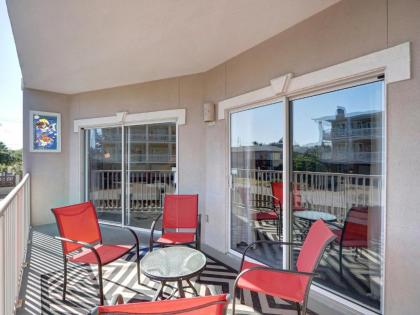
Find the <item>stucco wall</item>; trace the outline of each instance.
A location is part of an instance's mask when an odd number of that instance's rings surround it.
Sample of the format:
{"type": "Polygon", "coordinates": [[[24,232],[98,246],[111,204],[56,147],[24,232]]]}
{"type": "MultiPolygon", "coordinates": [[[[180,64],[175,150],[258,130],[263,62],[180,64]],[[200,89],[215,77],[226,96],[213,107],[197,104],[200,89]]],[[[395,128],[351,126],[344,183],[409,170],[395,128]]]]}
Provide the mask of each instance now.
{"type": "Polygon", "coordinates": [[[420,171],[420,32],[420,1],[398,0],[391,0],[389,4],[389,25],[388,40],[390,46],[409,40],[412,44],[412,78],[411,80],[388,85],[388,102],[387,106],[388,114],[388,133],[387,150],[388,156],[387,179],[387,203],[386,246],[386,282],[385,309],[388,314],[419,314],[420,310],[419,294],[420,290],[420,271],[418,267],[420,259],[420,252],[418,243],[420,215],[419,206],[419,198],[420,184],[418,178],[420,171]]]}
{"type": "Polygon", "coordinates": [[[23,93],[23,147],[24,173],[27,172],[31,173],[31,221],[33,225],[37,225],[52,222],[52,217],[51,208],[68,203],[68,160],[70,148],[68,140],[69,136],[69,107],[68,105],[69,97],[61,94],[25,89],[23,93]],[[34,110],[61,113],[62,135],[62,148],[61,153],[49,153],[29,152],[30,129],[29,114],[29,110],[34,110]]]}
{"type": "MultiPolygon", "coordinates": [[[[70,101],[70,116],[72,121],[76,119],[103,116],[113,116],[117,112],[123,111],[133,113],[182,108],[187,109],[186,124],[179,127],[179,145],[178,185],[180,193],[197,193],[204,197],[204,173],[202,169],[205,163],[203,149],[205,141],[204,134],[204,124],[202,120],[202,109],[200,105],[202,101],[202,75],[197,75],[189,76],[124,87],[81,94],[73,96],[70,101]]],[[[81,154],[80,149],[80,134],[70,131],[70,142],[72,149],[70,153],[70,166],[73,178],[70,178],[70,197],[72,202],[80,199],[81,186],[80,169],[79,163],[81,154]]],[[[204,199],[200,197],[200,205],[203,209],[204,199]]]]}
{"type": "MultiPolygon", "coordinates": [[[[408,40],[412,42],[412,80],[391,84],[387,89],[388,131],[387,147],[388,157],[387,175],[388,191],[387,198],[386,289],[385,314],[418,314],[416,296],[420,290],[420,273],[416,265],[420,258],[417,241],[420,218],[418,192],[420,185],[415,174],[420,173],[420,142],[420,77],[420,0],[345,0],[205,73],[177,78],[68,96],[28,90],[24,92],[25,137],[27,133],[27,110],[35,108],[61,112],[63,116],[63,152],[59,154],[31,154],[25,149],[25,168],[33,174],[33,224],[52,222],[48,209],[53,205],[78,201],[80,197],[80,148],[78,135],[72,131],[73,119],[112,115],[119,111],[127,111],[131,113],[177,108],[187,108],[187,122],[179,130],[179,186],[181,192],[200,193],[200,211],[209,216],[209,222],[204,225],[204,242],[221,253],[226,253],[228,228],[224,223],[227,218],[227,148],[227,121],[219,120],[213,126],[202,123],[202,105],[204,101],[217,101],[268,85],[271,78],[290,72],[299,75],[398,44],[408,40]]],[[[23,147],[28,148],[26,136],[23,147]]]]}

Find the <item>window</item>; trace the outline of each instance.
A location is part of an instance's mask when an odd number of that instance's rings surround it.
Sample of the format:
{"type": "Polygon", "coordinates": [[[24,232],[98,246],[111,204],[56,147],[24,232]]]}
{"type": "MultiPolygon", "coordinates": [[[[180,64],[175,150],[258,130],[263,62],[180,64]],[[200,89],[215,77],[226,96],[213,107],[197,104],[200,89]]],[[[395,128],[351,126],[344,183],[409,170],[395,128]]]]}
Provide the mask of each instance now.
{"type": "MultiPolygon", "coordinates": [[[[326,254],[317,271],[321,276],[314,279],[316,284],[339,295],[370,308],[375,311],[380,311],[382,286],[383,252],[382,220],[384,209],[382,202],[384,157],[384,119],[383,80],[291,101],[292,127],[292,182],[298,193],[293,195],[294,200],[299,199],[300,207],[292,209],[292,234],[295,241],[302,241],[313,221],[308,220],[307,212],[314,212],[326,221],[338,237],[326,254]],[[332,125],[331,138],[326,141],[318,126],[328,123],[332,125]],[[346,126],[352,126],[350,130],[345,130],[346,126]]],[[[292,257],[296,258],[299,250],[295,247],[292,257]]]]}

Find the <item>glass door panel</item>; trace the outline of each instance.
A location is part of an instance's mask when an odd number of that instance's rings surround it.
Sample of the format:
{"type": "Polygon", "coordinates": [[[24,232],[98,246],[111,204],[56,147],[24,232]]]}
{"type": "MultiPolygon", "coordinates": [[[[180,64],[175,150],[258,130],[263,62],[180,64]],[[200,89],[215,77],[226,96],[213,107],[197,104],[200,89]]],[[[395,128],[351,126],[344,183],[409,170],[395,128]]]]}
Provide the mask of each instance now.
{"type": "MultiPolygon", "coordinates": [[[[295,100],[291,102],[293,148],[292,153],[292,227],[293,239],[299,241],[303,240],[312,223],[307,214],[324,217],[338,238],[327,251],[317,271],[321,276],[314,278],[314,282],[326,289],[376,311],[380,311],[382,286],[383,248],[382,222],[384,207],[382,200],[384,173],[384,131],[383,80],[295,100]]],[[[292,257],[296,258],[299,252],[295,247],[292,257]]]]}
{"type": "Polygon", "coordinates": [[[112,223],[121,224],[122,216],[122,155],[122,127],[117,128],[98,128],[86,130],[86,149],[87,155],[86,159],[87,167],[87,199],[93,201],[96,207],[98,216],[100,220],[112,223]]]}
{"type": "Polygon", "coordinates": [[[176,123],[160,123],[154,124],[125,127],[126,143],[126,198],[125,224],[146,229],[150,228],[152,222],[162,211],[164,195],[175,193],[176,189],[176,123]]]}
{"type": "MultiPolygon", "coordinates": [[[[248,244],[260,239],[276,240],[281,239],[282,221],[282,189],[283,151],[283,103],[277,102],[272,104],[232,113],[230,115],[230,171],[231,181],[230,185],[231,201],[231,249],[242,252],[248,244]]],[[[281,259],[282,254],[275,255],[271,252],[268,256],[263,254],[257,258],[262,260],[269,259],[281,259]]]]}

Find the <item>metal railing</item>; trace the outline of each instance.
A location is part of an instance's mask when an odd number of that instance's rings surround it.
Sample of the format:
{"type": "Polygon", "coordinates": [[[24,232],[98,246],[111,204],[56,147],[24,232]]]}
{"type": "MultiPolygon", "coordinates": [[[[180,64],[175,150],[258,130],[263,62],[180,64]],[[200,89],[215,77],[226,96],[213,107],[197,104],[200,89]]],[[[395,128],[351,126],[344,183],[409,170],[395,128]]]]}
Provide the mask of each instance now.
{"type": "Polygon", "coordinates": [[[17,175],[14,174],[0,173],[0,187],[13,187],[16,185],[17,179],[17,175]]]}
{"type": "Polygon", "coordinates": [[[167,153],[168,154],[131,154],[130,157],[130,162],[157,162],[164,163],[175,162],[176,158],[176,155],[171,154],[167,153]]]}
{"type": "Polygon", "coordinates": [[[25,260],[30,223],[30,177],[27,173],[21,181],[7,196],[4,200],[0,201],[0,314],[14,314],[17,301],[18,301],[19,292],[22,276],[22,272],[25,260]]]}
{"type": "MultiPolygon", "coordinates": [[[[312,210],[327,212],[336,215],[338,221],[344,221],[347,211],[354,206],[369,206],[373,207],[381,204],[382,184],[382,175],[372,175],[318,172],[308,172],[296,171],[292,173],[293,194],[299,194],[301,206],[312,210]]],[[[282,182],[282,171],[273,171],[249,169],[235,169],[232,175],[233,201],[237,203],[244,203],[252,200],[254,206],[263,206],[272,201],[271,194],[271,182],[282,182]]]]}
{"type": "MultiPolygon", "coordinates": [[[[337,129],[332,129],[329,134],[330,138],[330,140],[345,137],[378,137],[382,136],[383,128],[377,127],[365,127],[363,128],[357,128],[341,129],[335,128],[337,129]]],[[[324,135],[328,136],[328,132],[324,135]]]]}
{"type": "MultiPolygon", "coordinates": [[[[126,203],[127,207],[132,211],[153,211],[160,210],[163,205],[163,199],[165,194],[175,193],[175,171],[159,171],[137,170],[131,170],[126,175],[127,181],[126,192],[130,199],[126,203]]],[[[121,210],[122,201],[121,170],[103,170],[90,172],[90,184],[89,199],[95,202],[96,207],[100,211],[105,211],[121,210]]]]}
{"type": "Polygon", "coordinates": [[[320,158],[321,160],[325,161],[329,161],[331,160],[337,162],[357,163],[358,162],[366,163],[379,162],[382,160],[382,152],[365,152],[347,151],[349,152],[341,151],[332,151],[328,152],[322,152],[320,158]]]}

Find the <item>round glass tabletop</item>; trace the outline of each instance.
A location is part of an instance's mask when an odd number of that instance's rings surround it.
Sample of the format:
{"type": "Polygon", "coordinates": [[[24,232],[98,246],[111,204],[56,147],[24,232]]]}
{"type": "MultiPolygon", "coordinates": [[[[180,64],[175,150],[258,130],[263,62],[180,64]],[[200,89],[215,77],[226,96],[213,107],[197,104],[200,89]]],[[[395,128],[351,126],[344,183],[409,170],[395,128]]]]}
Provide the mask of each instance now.
{"type": "Polygon", "coordinates": [[[140,264],[141,271],[150,278],[161,280],[179,280],[179,279],[192,277],[202,271],[206,265],[206,258],[204,254],[197,250],[192,248],[181,246],[176,246],[170,247],[156,249],[148,253],[145,257],[141,259],[140,264]]]}
{"type": "Polygon", "coordinates": [[[337,219],[335,215],[328,213],[319,211],[309,210],[305,210],[301,211],[294,211],[293,214],[296,217],[307,220],[314,221],[321,219],[325,221],[334,221],[337,219]]]}

